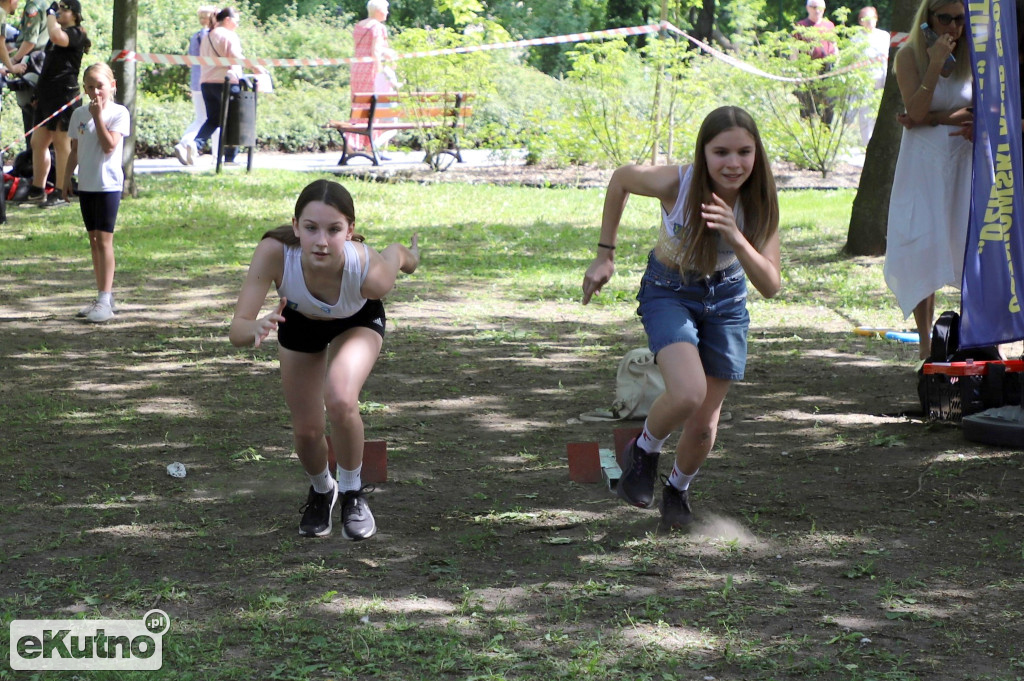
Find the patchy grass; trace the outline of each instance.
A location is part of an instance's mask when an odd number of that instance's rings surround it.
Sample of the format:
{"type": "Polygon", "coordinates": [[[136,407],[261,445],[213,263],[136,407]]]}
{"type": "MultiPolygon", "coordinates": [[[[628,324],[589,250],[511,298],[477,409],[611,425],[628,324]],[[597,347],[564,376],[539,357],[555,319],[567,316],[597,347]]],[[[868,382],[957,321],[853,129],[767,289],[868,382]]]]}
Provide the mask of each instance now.
{"type": "MultiPolygon", "coordinates": [[[[362,398],[368,438],[389,441],[389,479],[370,498],[382,532],[369,542],[299,540],[296,528],[306,483],[294,457],[273,347],[237,351],[226,342],[227,323],[252,250],[262,232],[289,219],[292,202],[309,175],[259,171],[246,175],[141,177],[141,198],[124,202],[117,238],[119,317],[103,328],[78,324],[71,315],[92,293],[87,243],[75,208],[45,211],[13,206],[0,238],[0,399],[6,412],[0,447],[0,622],[32,618],[135,618],[156,607],[172,616],[160,672],[46,672],[41,679],[657,679],[1001,680],[1023,678],[1021,454],[966,443],[956,429],[899,416],[915,407],[914,348],[851,334],[855,325],[906,327],[881,279],[881,261],[841,255],[852,191],[783,193],[784,292],[769,302],[752,295],[749,375],[731,391],[717,447],[692,489],[699,525],[687,535],[658,535],[655,513],[625,507],[602,486],[569,483],[564,444],[584,439],[610,446],[612,426],[578,423],[577,414],[611,402],[617,357],[644,341],[633,298],[657,222],[656,203],[631,200],[619,242],[616,277],[591,307],[578,305],[580,285],[598,234],[601,191],[347,182],[356,199],[358,227],[376,247],[420,233],[424,265],[387,300],[390,323],[384,351],[362,398]],[[170,478],[166,465],[184,462],[187,478],[170,478]]],[[[0,679],[34,678],[2,666],[0,679]]],[[[939,307],[954,307],[955,296],[943,291],[939,307]]]]}

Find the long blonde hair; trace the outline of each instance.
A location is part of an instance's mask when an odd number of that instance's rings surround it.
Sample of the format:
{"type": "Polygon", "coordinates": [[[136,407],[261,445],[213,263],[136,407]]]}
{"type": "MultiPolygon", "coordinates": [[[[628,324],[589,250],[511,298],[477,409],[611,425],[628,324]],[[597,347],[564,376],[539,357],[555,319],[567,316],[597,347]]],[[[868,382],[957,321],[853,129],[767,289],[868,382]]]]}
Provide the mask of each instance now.
{"type": "Polygon", "coordinates": [[[707,229],[702,215],[701,204],[710,203],[713,191],[707,165],[705,147],[719,134],[732,128],[740,128],[750,133],[754,141],[754,163],[751,174],[740,188],[739,196],[744,216],[744,235],[758,251],[778,230],[779,218],[778,198],[774,177],[757,126],[750,114],[743,109],[733,106],[724,106],[713,111],[704,119],[696,140],[690,188],[684,204],[683,213],[684,230],[680,238],[671,238],[663,229],[659,238],[659,249],[674,261],[681,270],[696,270],[706,275],[713,273],[717,262],[718,237],[714,231],[707,229]]]}
{"type": "MultiPolygon", "coordinates": [[[[928,45],[921,24],[930,24],[930,14],[939,8],[951,4],[959,4],[954,0],[922,0],[915,15],[914,21],[906,42],[899,51],[907,50],[913,54],[920,75],[923,79],[929,63],[929,58],[927,53],[928,45]]],[[[952,53],[957,62],[951,74],[956,81],[964,81],[972,78],[972,72],[966,24],[965,22],[964,31],[952,53]]]]}

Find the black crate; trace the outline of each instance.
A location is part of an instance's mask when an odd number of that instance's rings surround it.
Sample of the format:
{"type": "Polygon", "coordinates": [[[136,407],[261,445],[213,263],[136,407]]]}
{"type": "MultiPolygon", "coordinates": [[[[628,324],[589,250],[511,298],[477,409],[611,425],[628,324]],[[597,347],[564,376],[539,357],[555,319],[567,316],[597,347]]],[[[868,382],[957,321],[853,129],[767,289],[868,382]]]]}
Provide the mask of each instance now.
{"type": "Polygon", "coordinates": [[[935,420],[959,422],[963,417],[996,407],[1022,404],[1021,360],[999,362],[927,364],[920,377],[919,393],[924,411],[928,418],[935,420]]]}

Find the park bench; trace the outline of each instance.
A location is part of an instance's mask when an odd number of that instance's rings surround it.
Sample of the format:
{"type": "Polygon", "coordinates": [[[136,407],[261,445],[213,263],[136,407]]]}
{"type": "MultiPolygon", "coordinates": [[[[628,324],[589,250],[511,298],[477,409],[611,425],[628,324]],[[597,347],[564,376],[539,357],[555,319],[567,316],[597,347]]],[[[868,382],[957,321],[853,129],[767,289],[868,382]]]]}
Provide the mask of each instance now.
{"type": "Polygon", "coordinates": [[[465,122],[472,114],[472,108],[468,103],[475,94],[463,92],[402,92],[387,94],[359,93],[353,94],[350,121],[331,121],[326,125],[342,134],[343,153],[337,165],[347,165],[349,160],[356,157],[368,158],[374,166],[380,165],[381,153],[373,139],[374,132],[402,130],[422,130],[443,128],[447,131],[443,136],[445,148],[432,153],[425,142],[423,147],[428,148],[426,161],[436,168],[440,167],[437,161],[438,155],[447,154],[455,161],[463,162],[458,142],[458,128],[465,128],[465,122]],[[370,141],[369,149],[350,151],[345,133],[351,133],[367,137],[370,141]]]}

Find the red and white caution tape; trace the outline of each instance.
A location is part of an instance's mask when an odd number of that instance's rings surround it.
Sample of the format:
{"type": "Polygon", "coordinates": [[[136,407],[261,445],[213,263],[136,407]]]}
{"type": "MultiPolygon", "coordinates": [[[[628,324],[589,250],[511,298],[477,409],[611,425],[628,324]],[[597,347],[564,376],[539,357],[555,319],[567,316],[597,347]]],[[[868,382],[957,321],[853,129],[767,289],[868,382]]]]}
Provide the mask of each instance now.
{"type": "Polygon", "coordinates": [[[844,67],[813,76],[795,77],[781,76],[769,73],[735,58],[692,36],[670,24],[668,30],[682,36],[698,47],[712,56],[742,71],[768,79],[782,82],[799,83],[826,79],[861,69],[882,61],[887,61],[887,57],[880,57],[862,60],[844,67]]]}
{"type": "MultiPolygon", "coordinates": [[[[111,61],[135,61],[143,63],[170,65],[228,66],[237,65],[257,67],[333,66],[373,62],[373,57],[329,58],[271,58],[235,59],[223,57],[201,57],[184,55],[141,53],[124,50],[112,54],[111,61]]],[[[607,38],[653,33],[671,26],[667,21],[662,24],[651,24],[647,25],[532,39],[422,51],[398,54],[395,59],[422,58],[474,52],[553,44],[589,41],[607,38]]]]}
{"type": "MultiPolygon", "coordinates": [[[[82,94],[78,94],[72,99],[49,116],[26,132],[21,138],[28,137],[37,129],[41,127],[67,109],[72,106],[82,98],[82,94]]],[[[5,155],[10,148],[14,146],[14,142],[0,150],[0,155],[5,155]]]]}
{"type": "MultiPolygon", "coordinates": [[[[680,35],[710,55],[746,72],[773,80],[788,82],[802,82],[830,78],[869,65],[873,61],[867,60],[828,73],[805,77],[788,77],[771,74],[727,54],[693,37],[666,21],[653,24],[540,38],[414,52],[398,54],[395,59],[421,58],[544,45],[581,42],[617,37],[654,33],[664,30],[680,35]]],[[[373,62],[373,57],[327,58],[249,58],[235,59],[224,57],[210,57],[170,54],[144,53],[122,50],[112,54],[111,61],[132,61],[151,64],[192,66],[219,66],[224,67],[238,65],[252,69],[259,67],[297,67],[338,66],[373,62]]],[[[891,46],[901,45],[907,38],[906,33],[893,33],[891,46]]]]}

